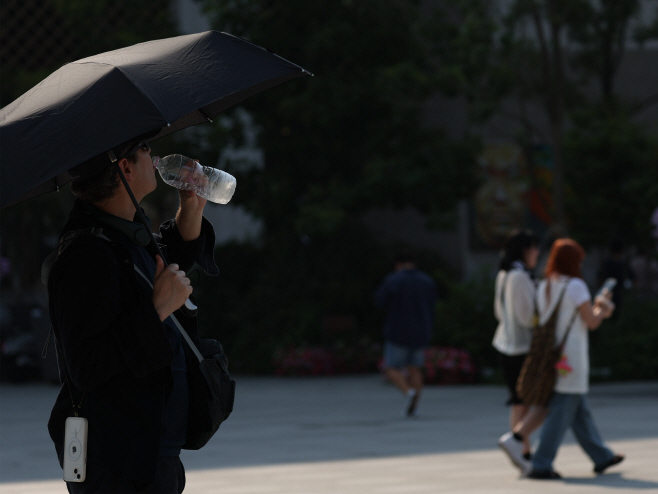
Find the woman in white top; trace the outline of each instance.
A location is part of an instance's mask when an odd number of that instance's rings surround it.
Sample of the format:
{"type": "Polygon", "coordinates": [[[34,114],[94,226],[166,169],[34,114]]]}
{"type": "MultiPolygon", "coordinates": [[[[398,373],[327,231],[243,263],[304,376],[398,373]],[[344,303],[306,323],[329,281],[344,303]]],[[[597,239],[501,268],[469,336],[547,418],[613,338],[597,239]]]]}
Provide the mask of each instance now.
{"type": "Polygon", "coordinates": [[[597,296],[593,305],[588,287],[582,279],[581,268],[585,253],[581,246],[572,239],[558,239],[553,244],[545,272],[546,279],[540,283],[537,292],[537,304],[541,323],[549,318],[560,299],[556,327],[556,342],[562,342],[566,335],[562,359],[558,366],[559,370],[554,394],[549,404],[549,411],[544,423],[538,447],[532,458],[532,469],[528,477],[544,479],[561,478],[553,469],[552,464],[567,429],[571,428],[578,442],[594,463],[594,472],[599,473],[623,460],[623,455],[616,455],[603,443],[592,417],[586,397],[588,390],[589,367],[588,344],[588,330],[597,329],[603,320],[611,316],[614,306],[610,300],[611,293],[597,296]]]}
{"type": "MultiPolygon", "coordinates": [[[[516,392],[516,383],[524,361],[530,347],[531,332],[535,310],[534,300],[535,296],[535,283],[531,276],[531,271],[536,267],[539,251],[537,238],[530,230],[513,231],[507,240],[503,251],[495,284],[494,315],[499,322],[492,343],[498,352],[503,375],[509,391],[509,398],[506,404],[511,405],[510,416],[510,430],[513,431],[524,422],[529,422],[520,455],[525,458],[519,468],[529,467],[530,449],[529,434],[541,424],[544,413],[539,414],[538,420],[529,420],[536,413],[524,404],[516,392]]],[[[512,434],[511,432],[500,438],[499,443],[512,434]]]]}

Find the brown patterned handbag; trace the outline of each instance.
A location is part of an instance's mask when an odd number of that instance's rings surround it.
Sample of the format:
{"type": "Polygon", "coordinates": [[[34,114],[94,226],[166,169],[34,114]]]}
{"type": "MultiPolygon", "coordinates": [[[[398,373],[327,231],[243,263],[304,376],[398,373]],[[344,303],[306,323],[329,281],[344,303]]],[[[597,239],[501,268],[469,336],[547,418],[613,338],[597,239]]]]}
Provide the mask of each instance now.
{"type": "Polygon", "coordinates": [[[546,406],[552,397],[557,377],[556,364],[561,358],[563,347],[577,312],[573,315],[560,345],[555,345],[556,324],[563,295],[566,290],[567,282],[561,293],[557,303],[549,319],[543,324],[537,323],[532,332],[531,348],[525,360],[516,384],[517,393],[525,405],[546,406]]]}

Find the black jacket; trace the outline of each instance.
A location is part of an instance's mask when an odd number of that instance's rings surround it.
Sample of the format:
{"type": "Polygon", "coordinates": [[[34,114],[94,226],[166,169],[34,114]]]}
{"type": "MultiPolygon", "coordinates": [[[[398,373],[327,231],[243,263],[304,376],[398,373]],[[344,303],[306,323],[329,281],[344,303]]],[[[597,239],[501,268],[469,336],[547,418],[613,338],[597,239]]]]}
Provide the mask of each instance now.
{"type": "MultiPolygon", "coordinates": [[[[48,287],[51,319],[56,337],[62,387],[51,414],[48,428],[62,465],[65,419],[74,415],[73,405],[81,404],[79,415],[88,419],[87,476],[94,476],[94,465],[102,465],[110,468],[120,477],[146,483],[154,479],[160,445],[162,412],[170,390],[172,377],[170,365],[173,353],[163,325],[152,303],[152,289],[136,274],[128,248],[117,241],[123,233],[101,221],[95,208],[78,201],[72,211],[63,233],[100,226],[110,241],[91,235],[80,235],[62,252],[50,272],[48,287]]],[[[218,271],[212,256],[215,238],[212,227],[204,217],[201,238],[184,243],[172,219],[161,226],[157,242],[165,245],[168,261],[178,263],[182,270],[188,271],[195,261],[209,274],[216,275],[218,271]]],[[[178,311],[176,316],[195,342],[199,342],[195,319],[186,317],[178,311]]],[[[198,361],[184,344],[188,366],[188,378],[193,378],[198,369],[198,361]]]]}

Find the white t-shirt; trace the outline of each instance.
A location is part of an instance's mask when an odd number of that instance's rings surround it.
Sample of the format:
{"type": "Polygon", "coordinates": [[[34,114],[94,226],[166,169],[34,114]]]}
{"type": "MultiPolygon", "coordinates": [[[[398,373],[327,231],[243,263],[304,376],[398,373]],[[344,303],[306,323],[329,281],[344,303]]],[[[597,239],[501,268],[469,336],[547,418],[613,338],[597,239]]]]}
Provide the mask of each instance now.
{"type": "MultiPolygon", "coordinates": [[[[552,313],[566,284],[566,289],[559,308],[556,330],[556,344],[561,343],[574,314],[583,303],[591,300],[591,295],[587,286],[581,278],[569,278],[565,276],[560,276],[549,281],[544,280],[540,283],[537,292],[537,301],[540,323],[545,323],[552,313]],[[550,282],[550,300],[546,296],[546,286],[550,282]]],[[[559,372],[554,391],[567,394],[584,394],[588,392],[589,369],[588,336],[588,329],[584,320],[577,313],[564,346],[563,354],[568,358],[566,362],[573,370],[565,375],[559,372]]]]}
{"type": "Polygon", "coordinates": [[[512,356],[527,354],[530,348],[531,334],[534,312],[535,284],[527,272],[519,267],[506,271],[502,270],[498,273],[495,285],[494,314],[499,323],[495,332],[492,344],[501,353],[512,356]]]}

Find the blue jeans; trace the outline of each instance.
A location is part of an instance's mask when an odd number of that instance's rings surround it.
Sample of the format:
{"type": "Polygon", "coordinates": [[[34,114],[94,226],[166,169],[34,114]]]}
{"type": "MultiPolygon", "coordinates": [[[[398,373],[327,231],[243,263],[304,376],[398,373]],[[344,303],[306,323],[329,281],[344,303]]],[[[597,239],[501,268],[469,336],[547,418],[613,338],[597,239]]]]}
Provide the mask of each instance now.
{"type": "Polygon", "coordinates": [[[552,464],[561,443],[568,428],[570,427],[580,445],[596,466],[602,465],[614,457],[614,453],[604,445],[593,419],[585,394],[565,394],[555,392],[549,404],[549,411],[541,430],[539,446],[532,456],[532,466],[534,470],[543,472],[552,470],[552,464]]]}

